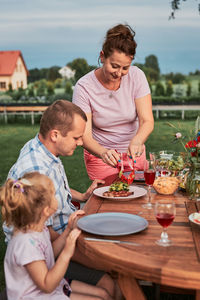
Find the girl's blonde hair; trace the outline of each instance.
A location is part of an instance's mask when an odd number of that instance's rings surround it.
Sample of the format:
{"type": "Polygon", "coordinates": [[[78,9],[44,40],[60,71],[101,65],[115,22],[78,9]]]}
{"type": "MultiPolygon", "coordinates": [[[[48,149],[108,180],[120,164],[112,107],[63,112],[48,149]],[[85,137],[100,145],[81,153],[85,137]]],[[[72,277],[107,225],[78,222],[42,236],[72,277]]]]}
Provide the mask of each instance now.
{"type": "Polygon", "coordinates": [[[8,226],[13,225],[15,229],[26,231],[31,224],[36,224],[39,222],[44,206],[51,206],[51,200],[55,192],[53,184],[50,178],[45,175],[36,172],[26,174],[21,178],[17,180],[8,179],[4,185],[0,189],[0,202],[2,214],[3,221],[5,221],[8,226]]]}

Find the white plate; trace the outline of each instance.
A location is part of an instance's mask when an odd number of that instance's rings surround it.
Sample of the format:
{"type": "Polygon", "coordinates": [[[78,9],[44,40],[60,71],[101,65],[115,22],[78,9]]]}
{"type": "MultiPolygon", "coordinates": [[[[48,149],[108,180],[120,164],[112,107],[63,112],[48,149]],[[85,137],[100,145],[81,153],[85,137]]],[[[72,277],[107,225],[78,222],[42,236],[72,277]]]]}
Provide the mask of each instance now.
{"type": "Polygon", "coordinates": [[[147,191],[146,189],[140,187],[134,186],[130,186],[129,189],[130,192],[133,192],[133,194],[126,197],[113,197],[103,196],[103,193],[107,191],[108,191],[110,186],[104,186],[106,187],[101,187],[94,190],[93,192],[95,195],[103,198],[115,200],[116,199],[127,199],[127,200],[136,198],[141,197],[145,195],[146,195],[147,191]]]}
{"type": "Polygon", "coordinates": [[[85,231],[93,234],[109,236],[117,236],[130,234],[139,232],[147,228],[148,226],[148,221],[140,216],[126,213],[95,213],[97,214],[93,214],[85,216],[79,219],[77,223],[77,226],[81,229],[85,231]]]}
{"type": "Polygon", "coordinates": [[[200,221],[198,222],[194,219],[196,219],[198,215],[199,218],[200,214],[200,213],[196,213],[198,212],[194,213],[193,213],[189,215],[189,220],[194,223],[198,225],[200,225],[200,221]]]}

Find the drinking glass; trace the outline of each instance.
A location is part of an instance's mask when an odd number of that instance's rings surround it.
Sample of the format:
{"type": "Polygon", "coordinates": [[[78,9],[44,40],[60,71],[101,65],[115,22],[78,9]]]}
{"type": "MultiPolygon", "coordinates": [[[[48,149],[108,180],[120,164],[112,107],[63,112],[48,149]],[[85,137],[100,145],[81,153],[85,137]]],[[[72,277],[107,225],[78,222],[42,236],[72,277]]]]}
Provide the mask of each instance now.
{"type": "Polygon", "coordinates": [[[147,209],[152,209],[153,207],[152,203],[151,202],[151,189],[155,179],[156,171],[155,161],[151,159],[147,159],[144,163],[144,175],[145,183],[147,184],[148,188],[148,202],[141,206],[147,209]]]}
{"type": "Polygon", "coordinates": [[[176,212],[175,202],[171,201],[159,200],[161,201],[156,202],[155,207],[155,215],[158,222],[163,228],[163,232],[161,234],[161,238],[155,242],[157,243],[155,244],[166,247],[166,246],[170,246],[172,243],[172,241],[168,239],[167,228],[173,222],[176,212]]]}
{"type": "Polygon", "coordinates": [[[134,178],[134,163],[132,158],[126,153],[120,153],[118,152],[120,156],[120,161],[117,166],[119,170],[119,176],[123,182],[124,181],[127,182],[129,184],[131,184],[133,182],[134,178]]]}

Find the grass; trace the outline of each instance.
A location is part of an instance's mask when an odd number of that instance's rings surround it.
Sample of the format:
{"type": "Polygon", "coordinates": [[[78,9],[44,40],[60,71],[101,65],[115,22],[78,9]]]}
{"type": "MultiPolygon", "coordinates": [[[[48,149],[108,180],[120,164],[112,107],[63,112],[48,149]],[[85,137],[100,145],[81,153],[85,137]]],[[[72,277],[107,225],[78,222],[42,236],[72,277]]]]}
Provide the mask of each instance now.
{"type": "MultiPolygon", "coordinates": [[[[29,122],[24,124],[12,124],[8,125],[0,124],[0,137],[1,135],[0,144],[0,185],[2,185],[6,179],[9,170],[16,160],[22,147],[29,139],[33,138],[38,131],[39,125],[32,126],[29,122]]],[[[155,128],[153,132],[146,143],[147,152],[152,151],[166,150],[183,151],[183,147],[179,144],[172,143],[174,134],[179,131],[186,135],[188,141],[192,136],[192,130],[194,127],[194,121],[177,121],[173,120],[169,122],[178,129],[176,129],[167,125],[166,121],[155,121],[155,128]]],[[[83,158],[83,148],[77,148],[73,156],[69,157],[62,157],[62,159],[68,179],[70,187],[79,190],[80,192],[84,192],[90,184],[85,168],[83,158]]],[[[3,234],[0,231],[0,242],[1,246],[0,251],[0,291],[4,286],[3,260],[5,249],[3,234]]],[[[161,299],[165,300],[179,299],[177,298],[170,298],[167,296],[163,295],[161,299]]],[[[188,296],[180,296],[179,300],[184,299],[186,300],[193,299],[188,296]]]]}

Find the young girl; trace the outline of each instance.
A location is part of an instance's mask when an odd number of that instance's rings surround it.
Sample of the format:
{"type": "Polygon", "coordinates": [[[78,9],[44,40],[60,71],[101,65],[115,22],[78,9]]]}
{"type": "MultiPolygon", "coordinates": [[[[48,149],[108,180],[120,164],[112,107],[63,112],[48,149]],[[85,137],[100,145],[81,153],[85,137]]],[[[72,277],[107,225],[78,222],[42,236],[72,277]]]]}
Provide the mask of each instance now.
{"type": "Polygon", "coordinates": [[[77,216],[84,213],[82,211],[78,211],[71,215],[69,219],[69,234],[64,243],[59,238],[51,243],[48,229],[45,225],[46,220],[57,210],[57,201],[55,198],[55,193],[53,183],[48,177],[37,172],[25,174],[22,178],[16,181],[8,179],[3,187],[0,188],[0,204],[2,207],[2,216],[6,223],[14,227],[14,233],[12,238],[8,245],[5,257],[4,264],[6,282],[7,294],[9,300],[29,300],[33,299],[42,300],[64,300],[68,299],[77,300],[96,300],[104,299],[109,300],[113,299],[104,289],[81,282],[73,280],[70,287],[69,282],[63,278],[71,258],[74,252],[76,241],[81,232],[78,228],[72,229],[77,216]],[[55,263],[54,256],[57,258],[55,263]]]}

